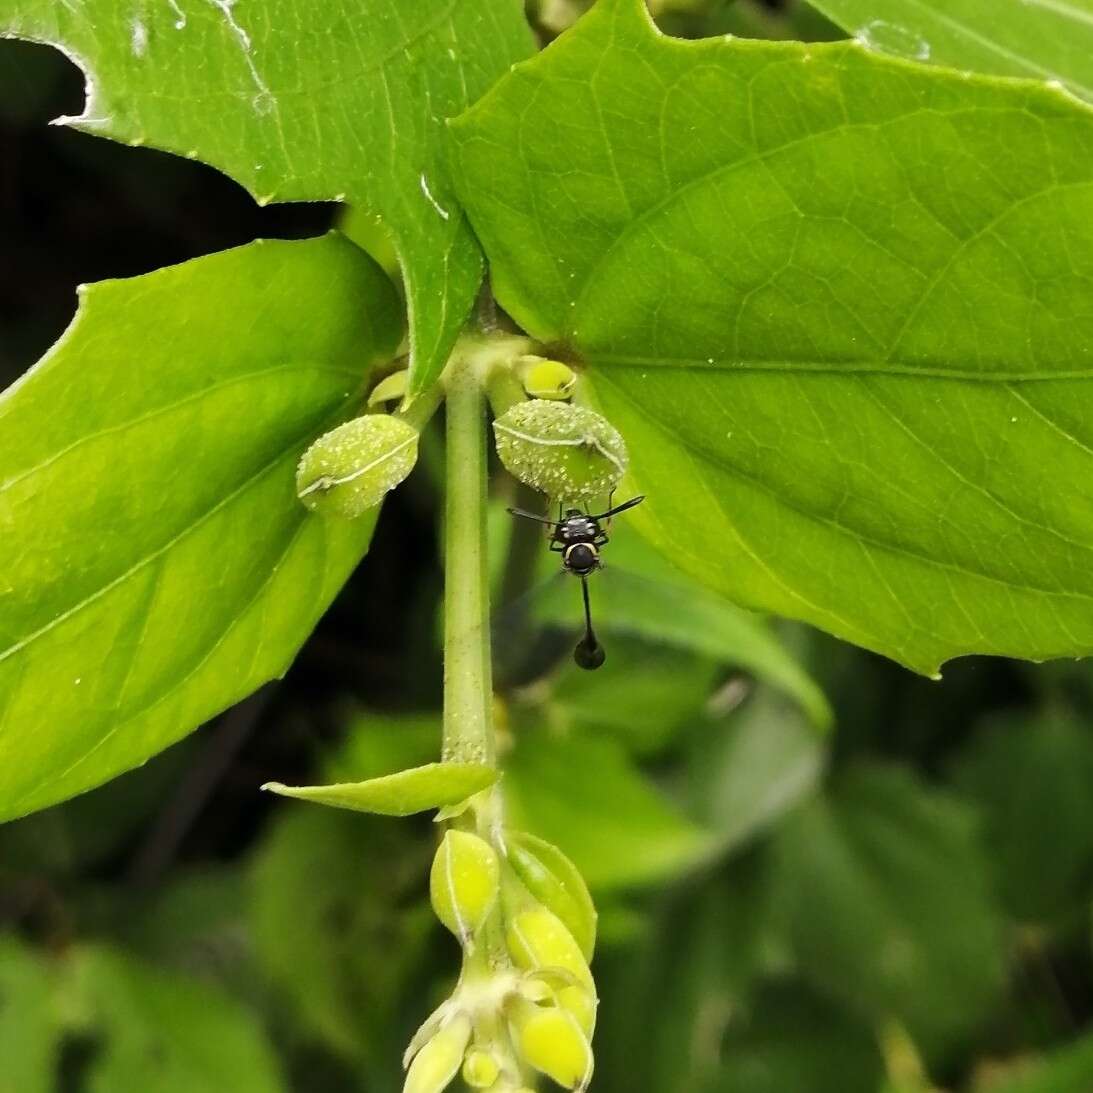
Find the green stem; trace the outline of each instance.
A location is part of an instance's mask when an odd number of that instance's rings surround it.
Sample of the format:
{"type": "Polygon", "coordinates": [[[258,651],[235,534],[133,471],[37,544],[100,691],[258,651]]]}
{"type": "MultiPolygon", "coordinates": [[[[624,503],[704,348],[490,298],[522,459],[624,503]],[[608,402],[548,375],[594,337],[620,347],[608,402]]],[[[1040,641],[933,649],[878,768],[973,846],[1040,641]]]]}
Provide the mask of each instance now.
{"type": "Polygon", "coordinates": [[[408,405],[401,406],[395,416],[400,417],[413,427],[420,433],[425,427],[438,408],[444,396],[444,388],[442,383],[438,381],[419,395],[408,405]]]}
{"type": "Polygon", "coordinates": [[[488,582],[485,545],[486,524],[486,463],[484,402],[478,376],[472,361],[460,354],[452,361],[446,381],[447,436],[445,534],[445,584],[443,758],[448,761],[495,763],[492,705],[488,582]]]}

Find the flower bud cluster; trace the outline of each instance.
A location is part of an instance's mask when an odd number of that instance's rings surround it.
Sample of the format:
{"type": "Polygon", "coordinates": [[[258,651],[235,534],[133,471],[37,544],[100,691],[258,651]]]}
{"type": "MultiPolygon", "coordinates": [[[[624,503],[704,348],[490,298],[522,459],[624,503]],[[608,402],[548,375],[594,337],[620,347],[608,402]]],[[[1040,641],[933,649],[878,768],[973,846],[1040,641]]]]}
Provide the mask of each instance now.
{"type": "Polygon", "coordinates": [[[525,833],[507,833],[506,838],[487,838],[468,830],[452,828],[446,833],[434,859],[430,879],[431,902],[439,920],[455,935],[463,950],[463,966],[456,990],[427,1020],[410,1043],[403,1061],[408,1068],[403,1093],[441,1093],[460,1073],[468,1088],[496,1093],[530,1093],[537,1073],[548,1076],[566,1090],[586,1090],[594,1068],[591,1044],[595,1023],[597,998],[589,965],[595,938],[595,910],[575,866],[555,847],[525,833]]]}

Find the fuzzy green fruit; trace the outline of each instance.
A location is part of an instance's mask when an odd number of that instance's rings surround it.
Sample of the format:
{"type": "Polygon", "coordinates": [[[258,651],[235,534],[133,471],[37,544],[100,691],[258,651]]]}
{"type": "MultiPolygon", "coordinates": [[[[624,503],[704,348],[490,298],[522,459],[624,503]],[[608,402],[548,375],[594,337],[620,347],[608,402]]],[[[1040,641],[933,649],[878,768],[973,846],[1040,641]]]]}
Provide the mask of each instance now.
{"type": "Polygon", "coordinates": [[[297,469],[296,484],[299,498],[309,508],[322,514],[352,519],[379,504],[387,492],[403,481],[417,462],[418,431],[402,419],[384,414],[369,414],[347,422],[319,437],[304,454],[297,469]]]}
{"type": "Polygon", "coordinates": [[[582,502],[605,496],[618,484],[628,467],[628,455],[625,443],[616,429],[595,411],[563,402],[534,399],[514,404],[494,422],[497,450],[502,463],[511,474],[525,484],[555,499],[582,502]]]}

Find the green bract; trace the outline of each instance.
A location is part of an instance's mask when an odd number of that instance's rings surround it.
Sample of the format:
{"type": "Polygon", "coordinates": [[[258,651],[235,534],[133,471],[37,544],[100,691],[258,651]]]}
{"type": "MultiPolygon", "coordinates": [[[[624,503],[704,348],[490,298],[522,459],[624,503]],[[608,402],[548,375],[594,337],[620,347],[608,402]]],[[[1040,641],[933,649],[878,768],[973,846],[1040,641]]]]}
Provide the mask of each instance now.
{"type": "Polygon", "coordinates": [[[649,498],[631,520],[692,574],[744,604],[800,618],[931,674],[948,657],[979,651],[1033,658],[1093,653],[1093,152],[1093,110],[1046,85],[970,76],[871,54],[859,44],[808,45],[737,40],[679,41],[658,34],[639,0],[605,0],[544,53],[513,71],[452,127],[456,186],[488,255],[497,298],[531,335],[583,359],[582,387],[628,439],[634,486],[649,498]]]}
{"type": "Polygon", "coordinates": [[[585,882],[572,862],[556,847],[542,839],[525,832],[510,832],[506,838],[507,862],[532,897],[550,910],[562,921],[579,945],[586,960],[591,960],[595,946],[596,912],[585,882]]]}
{"type": "Polygon", "coordinates": [[[298,496],[308,508],[320,513],[350,519],[360,516],[380,503],[386,493],[403,481],[413,468],[417,458],[418,431],[398,417],[381,414],[370,414],[349,421],[323,435],[308,448],[298,465],[296,479],[298,496]]]}
{"type": "Polygon", "coordinates": [[[588,501],[606,496],[618,484],[628,465],[627,448],[619,432],[601,415],[587,408],[541,399],[533,399],[515,404],[494,422],[497,450],[504,467],[523,483],[553,498],[574,501],[588,501]]]}
{"type": "Polygon", "coordinates": [[[277,782],[266,783],[262,788],[280,795],[351,810],[391,816],[406,816],[436,808],[460,805],[473,795],[493,784],[499,775],[495,768],[475,763],[442,762],[428,764],[360,782],[313,786],[287,786],[277,782]]]}

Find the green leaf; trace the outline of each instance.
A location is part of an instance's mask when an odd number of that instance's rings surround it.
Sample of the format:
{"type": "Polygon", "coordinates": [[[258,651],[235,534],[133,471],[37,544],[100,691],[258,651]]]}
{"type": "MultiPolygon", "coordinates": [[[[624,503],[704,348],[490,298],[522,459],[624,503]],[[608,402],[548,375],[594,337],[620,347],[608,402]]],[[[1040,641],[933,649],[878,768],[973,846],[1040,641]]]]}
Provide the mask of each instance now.
{"type": "Polygon", "coordinates": [[[501,304],[536,337],[562,343],[586,363],[595,401],[630,444],[633,486],[649,499],[628,518],[692,575],[742,604],[800,618],[931,674],[945,659],[974,651],[1037,658],[1093,652],[1093,426],[1087,389],[1093,363],[1093,112],[1046,86],[962,75],[870,54],[859,45],[672,40],[657,35],[638,0],[604,0],[570,33],[507,77],[453,125],[457,187],[491,262],[491,279],[501,304]]]}
{"type": "Polygon", "coordinates": [[[806,722],[799,711],[767,690],[760,690],[751,701],[727,718],[694,734],[690,757],[692,813],[709,829],[718,833],[721,852],[733,851],[760,833],[814,790],[823,770],[827,752],[813,727],[806,722]]]}
{"type": "Polygon", "coordinates": [[[436,762],[358,783],[344,783],[320,786],[292,787],[275,782],[266,783],[262,788],[281,795],[352,810],[390,816],[405,816],[439,807],[458,804],[496,782],[499,776],[497,769],[478,763],[436,762]]]}
{"type": "Polygon", "coordinates": [[[544,732],[535,732],[523,738],[506,766],[505,785],[510,827],[527,830],[555,845],[572,860],[593,891],[631,887],[657,882],[691,869],[710,854],[713,838],[686,820],[639,772],[618,742],[576,733],[554,740],[544,732]]]}
{"type": "Polygon", "coordinates": [[[971,814],[953,799],[927,790],[899,769],[863,768],[848,772],[829,795],[802,808],[779,832],[777,848],[779,860],[776,902],[788,928],[800,967],[808,980],[873,1021],[879,1013],[905,1022],[916,1041],[933,1051],[974,1027],[992,1005],[1002,984],[1001,920],[988,895],[986,862],[974,840],[971,814]]]}
{"type": "Polygon", "coordinates": [[[984,837],[991,852],[997,885],[1009,910],[1022,919],[1044,920],[1085,906],[1088,896],[1087,880],[1093,861],[1093,739],[1088,726],[1058,713],[1045,713],[1033,719],[1015,716],[985,724],[953,763],[954,786],[979,807],[984,819],[984,837]]]}
{"type": "Polygon", "coordinates": [[[703,1093],[820,1093],[875,1093],[882,1088],[882,1061],[870,1030],[832,1008],[796,983],[771,985],[760,991],[748,1009],[746,1021],[733,1021],[723,1049],[725,1058],[719,1075],[704,1088],[703,1093]]]}
{"type": "Polygon", "coordinates": [[[1017,1064],[1015,1076],[997,1078],[985,1084],[975,1086],[974,1093],[1068,1093],[1093,1088],[1093,1036],[1086,1035],[1030,1064],[1029,1060],[1023,1059],[1017,1064]]]}
{"type": "Polygon", "coordinates": [[[493,0],[489,5],[463,0],[360,0],[350,5],[316,5],[305,0],[178,0],[124,5],[112,0],[9,0],[0,19],[0,33],[55,44],[83,69],[88,79],[87,101],[82,115],[57,122],[132,144],[147,144],[208,162],[243,184],[259,201],[346,200],[382,218],[393,237],[404,268],[411,317],[412,393],[419,392],[438,375],[481,282],[482,258],[447,184],[439,147],[445,119],[473,102],[514,62],[531,52],[531,40],[519,0],[493,0]]]}
{"type": "MultiPolygon", "coordinates": [[[[615,634],[614,628],[602,624],[598,606],[594,606],[597,633],[606,648],[610,671],[588,671],[577,667],[568,649],[544,696],[544,712],[551,721],[581,730],[609,733],[637,755],[653,755],[664,751],[680,733],[701,717],[703,708],[724,673],[717,663],[674,648],[615,634]]],[[[568,582],[568,610],[559,620],[574,624],[581,609],[572,598],[576,582],[568,582]]],[[[601,589],[598,583],[592,593],[594,605],[601,589]]]]}
{"type": "MultiPolygon", "coordinates": [[[[687,576],[634,534],[613,534],[606,560],[608,571],[591,586],[596,627],[606,633],[635,635],[667,647],[661,655],[677,681],[679,672],[701,677],[707,661],[739,667],[788,694],[798,702],[816,726],[826,729],[831,726],[832,712],[822,691],[776,638],[765,621],[687,576]],[[684,667],[669,664],[675,649],[684,652],[690,663],[684,667]]],[[[552,586],[536,605],[537,617],[571,623],[577,614],[573,588],[566,582],[565,587],[552,586]]],[[[655,685],[657,673],[634,680],[637,687],[655,685]]],[[[597,689],[602,683],[574,680],[580,691],[597,689]]],[[[616,703],[637,704],[638,696],[616,696],[616,703]]],[[[601,716],[608,703],[589,704],[601,716]]],[[[556,556],[550,556],[550,567],[556,568],[556,556]]]]}
{"type": "Polygon", "coordinates": [[[60,1044],[61,1028],[54,1001],[54,984],[49,968],[31,949],[11,937],[0,937],[0,1060],[0,1093],[53,1093],[55,1056],[60,1044]]]}
{"type": "Polygon", "coordinates": [[[80,950],[73,959],[74,992],[104,1037],[101,1048],[87,1068],[86,1093],[116,1093],[120,1090],[154,1090],[158,1093],[193,1093],[197,1090],[231,1090],[235,1093],[281,1093],[284,1089],[275,1055],[256,1018],[224,993],[186,977],[157,970],[117,951],[99,947],[80,950]]]}
{"type": "Polygon", "coordinates": [[[991,74],[1061,81],[1077,95],[1093,101],[1093,4],[1088,0],[1031,0],[1001,4],[988,0],[809,0],[817,8],[869,48],[918,60],[991,74]]]}
{"type": "Polygon", "coordinates": [[[88,286],[73,324],[35,368],[0,398],[0,819],[20,815],[84,790],[140,763],[285,669],[368,545],[373,520],[328,523],[304,510],[295,497],[294,470],[303,448],[359,401],[369,363],[391,356],[400,335],[397,300],[389,282],[367,256],[338,236],[309,241],[258,243],[141,277],[88,286]]]}
{"type": "Polygon", "coordinates": [[[281,811],[258,847],[248,875],[250,931],[259,968],[289,1012],[289,1026],[297,1040],[318,1041],[348,1059],[378,1055],[380,1060],[391,1058],[391,1046],[407,1030],[393,1027],[403,1018],[398,1006],[403,993],[415,994],[413,975],[436,920],[423,898],[431,851],[400,826],[328,809],[295,809],[281,811]]]}
{"type": "Polygon", "coordinates": [[[332,782],[361,781],[384,776],[392,771],[425,764],[438,753],[442,730],[440,711],[417,714],[392,715],[370,710],[356,710],[347,717],[344,737],[322,765],[322,776],[332,782]]]}
{"type": "Polygon", "coordinates": [[[597,1025],[597,1089],[630,1093],[635,1073],[643,1075],[642,1088],[664,1093],[687,1093],[708,1088],[706,1082],[719,1069],[725,1035],[747,1014],[747,1002],[761,962],[761,931],[767,917],[764,876],[757,857],[735,862],[730,869],[705,876],[700,884],[683,884],[663,897],[640,939],[613,959],[597,962],[596,977],[601,994],[597,1025]]]}

